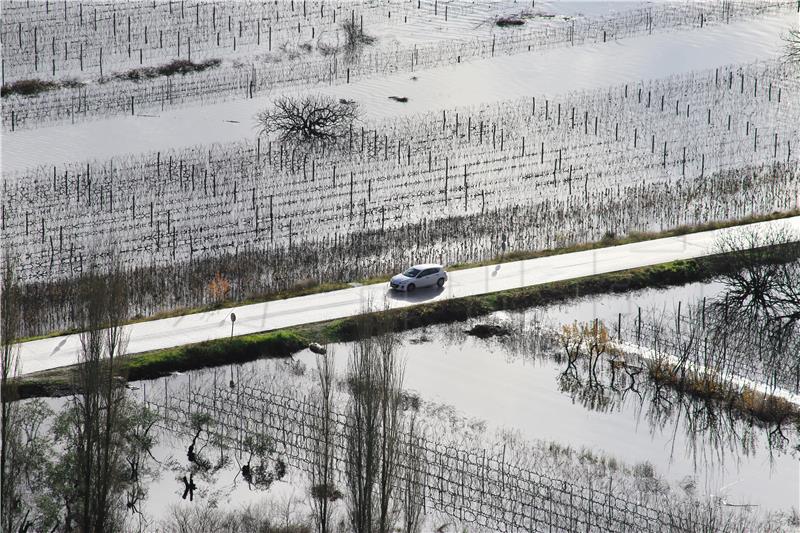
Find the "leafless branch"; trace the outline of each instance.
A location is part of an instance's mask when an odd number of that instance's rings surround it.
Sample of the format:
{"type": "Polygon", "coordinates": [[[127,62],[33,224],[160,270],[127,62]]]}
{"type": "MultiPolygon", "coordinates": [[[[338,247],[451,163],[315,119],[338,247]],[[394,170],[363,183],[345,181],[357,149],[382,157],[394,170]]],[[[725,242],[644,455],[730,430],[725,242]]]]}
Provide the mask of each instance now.
{"type": "Polygon", "coordinates": [[[256,116],[262,134],[277,134],[284,142],[295,142],[307,144],[324,144],[334,142],[343,135],[358,117],[358,107],[354,103],[338,101],[330,97],[319,95],[308,95],[300,98],[290,97],[280,97],[274,103],[272,108],[264,110],[256,116]]]}
{"type": "Polygon", "coordinates": [[[786,59],[790,62],[796,63],[800,63],[800,30],[793,29],[784,37],[786,53],[785,54],[786,59]]]}

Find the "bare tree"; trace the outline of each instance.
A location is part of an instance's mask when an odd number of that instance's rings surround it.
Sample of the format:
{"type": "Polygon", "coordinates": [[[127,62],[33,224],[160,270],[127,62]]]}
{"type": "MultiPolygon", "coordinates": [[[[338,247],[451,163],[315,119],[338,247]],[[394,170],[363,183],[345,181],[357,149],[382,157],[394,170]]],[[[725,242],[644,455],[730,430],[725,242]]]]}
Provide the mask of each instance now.
{"type": "Polygon", "coordinates": [[[400,439],[401,419],[401,410],[403,370],[397,357],[397,336],[390,334],[383,334],[376,338],[380,361],[378,368],[378,390],[380,405],[380,472],[378,480],[378,500],[379,506],[378,531],[384,533],[392,532],[396,515],[395,502],[393,490],[398,476],[399,454],[401,443],[400,439]]]}
{"type": "Polygon", "coordinates": [[[786,50],[785,55],[787,61],[795,63],[800,63],[800,30],[794,29],[790,29],[788,35],[784,36],[786,50]]]}
{"type": "Polygon", "coordinates": [[[403,514],[402,533],[419,533],[422,523],[422,512],[424,495],[423,491],[424,483],[424,456],[421,441],[423,437],[415,414],[412,414],[407,425],[407,433],[405,441],[405,459],[402,469],[404,473],[401,478],[402,489],[401,502],[403,514]]]}
{"type": "Polygon", "coordinates": [[[733,266],[729,273],[722,276],[721,280],[725,286],[725,298],[715,301],[715,308],[724,323],[731,323],[735,317],[744,325],[762,319],[771,323],[776,332],[794,329],[800,322],[800,264],[797,260],[800,255],[800,242],[795,234],[785,227],[765,233],[752,230],[728,233],[718,240],[717,248],[733,266]]]}
{"type": "Polygon", "coordinates": [[[308,95],[301,97],[292,97],[286,96],[277,98],[271,108],[261,111],[256,118],[262,134],[277,134],[282,141],[309,144],[325,144],[334,142],[343,136],[358,117],[358,106],[353,103],[322,95],[308,95]]]}
{"type": "Polygon", "coordinates": [[[314,421],[314,456],[315,462],[312,467],[311,477],[312,485],[311,491],[314,516],[318,533],[329,533],[333,531],[332,514],[334,502],[340,498],[341,494],[334,485],[334,459],[335,435],[333,415],[333,395],[335,375],[330,359],[334,354],[320,354],[317,358],[317,368],[320,385],[316,399],[317,409],[317,417],[314,421]]]}
{"type": "Polygon", "coordinates": [[[390,331],[390,326],[372,317],[368,317],[362,323],[359,341],[355,344],[351,353],[347,378],[351,395],[348,407],[348,426],[346,430],[348,505],[352,530],[358,533],[374,532],[387,533],[393,530],[397,515],[399,500],[395,497],[394,489],[397,485],[401,442],[400,433],[402,422],[401,416],[402,370],[397,357],[397,339],[390,331]]]}
{"type": "Polygon", "coordinates": [[[26,521],[21,516],[22,508],[19,493],[19,480],[15,474],[16,470],[10,458],[18,429],[16,417],[17,411],[15,403],[17,393],[14,379],[17,375],[19,359],[16,343],[20,328],[19,302],[18,301],[19,291],[13,259],[7,249],[3,256],[2,293],[0,297],[0,341],[2,345],[2,356],[0,372],[0,401],[2,408],[0,415],[0,514],[2,518],[0,529],[4,532],[15,531],[23,526],[18,521],[26,521]]]}
{"type": "Polygon", "coordinates": [[[82,347],[75,382],[77,393],[59,419],[56,434],[66,444],[61,466],[66,530],[74,526],[83,531],[104,531],[120,529],[123,518],[123,498],[126,485],[131,478],[125,458],[126,437],[131,431],[134,418],[126,402],[124,381],[118,372],[118,360],[124,353],[126,343],[122,325],[127,309],[124,279],[118,266],[106,277],[95,273],[86,274],[82,284],[80,318],[82,332],[80,338],[82,347]]]}
{"type": "Polygon", "coordinates": [[[371,533],[373,529],[375,508],[374,501],[374,493],[379,466],[379,444],[378,439],[380,400],[375,391],[379,371],[375,354],[375,343],[370,339],[364,339],[356,342],[350,354],[348,376],[351,398],[348,407],[349,424],[346,431],[347,457],[346,473],[348,489],[348,507],[350,523],[354,533],[371,533]]]}

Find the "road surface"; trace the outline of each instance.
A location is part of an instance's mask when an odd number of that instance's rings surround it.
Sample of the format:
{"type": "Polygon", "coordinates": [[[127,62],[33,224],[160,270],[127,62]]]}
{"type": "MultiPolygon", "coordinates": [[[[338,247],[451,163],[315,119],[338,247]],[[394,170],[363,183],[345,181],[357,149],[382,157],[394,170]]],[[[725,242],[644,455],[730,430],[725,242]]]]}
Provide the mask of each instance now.
{"type": "MultiPolygon", "coordinates": [[[[128,353],[137,353],[231,336],[231,312],[237,316],[232,330],[236,336],[358,315],[369,305],[375,308],[398,308],[439,300],[477,295],[606,273],[713,254],[720,234],[743,231],[745,227],[761,232],[780,227],[787,227],[800,237],[800,216],[786,219],[610,247],[455,271],[449,274],[449,281],[443,289],[420,289],[409,295],[389,292],[387,283],[369,285],[310,295],[133,324],[125,327],[128,335],[128,353]]],[[[74,334],[26,342],[20,345],[21,372],[25,374],[77,363],[80,346],[79,336],[74,334]]]]}

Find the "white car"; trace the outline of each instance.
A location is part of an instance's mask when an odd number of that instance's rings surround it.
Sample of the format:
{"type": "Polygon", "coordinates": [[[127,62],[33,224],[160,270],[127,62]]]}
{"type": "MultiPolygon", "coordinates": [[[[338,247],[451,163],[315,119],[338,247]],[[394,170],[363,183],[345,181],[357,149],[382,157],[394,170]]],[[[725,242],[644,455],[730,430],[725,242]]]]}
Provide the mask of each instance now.
{"type": "Polygon", "coordinates": [[[390,283],[391,289],[401,291],[412,292],[418,288],[437,286],[439,288],[443,287],[448,277],[442,265],[434,264],[422,264],[413,266],[404,272],[391,278],[390,283]]]}

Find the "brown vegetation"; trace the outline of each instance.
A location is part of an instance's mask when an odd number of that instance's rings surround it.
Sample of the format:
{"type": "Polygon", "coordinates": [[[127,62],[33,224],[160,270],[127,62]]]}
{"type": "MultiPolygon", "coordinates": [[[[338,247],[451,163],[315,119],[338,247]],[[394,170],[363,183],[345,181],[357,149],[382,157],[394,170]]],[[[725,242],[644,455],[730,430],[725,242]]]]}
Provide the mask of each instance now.
{"type": "Polygon", "coordinates": [[[696,398],[718,401],[727,408],[746,416],[770,424],[782,424],[788,421],[800,422],[800,407],[782,398],[766,393],[757,391],[747,386],[735,387],[714,376],[704,372],[687,372],[676,370],[670,365],[662,362],[655,362],[648,365],[648,377],[656,382],[667,385],[675,390],[688,394],[696,398]]]}
{"type": "Polygon", "coordinates": [[[229,296],[231,287],[229,282],[221,273],[217,272],[215,276],[209,284],[208,287],[209,295],[214,302],[220,303],[226,300],[229,296]]]}
{"type": "Polygon", "coordinates": [[[168,63],[155,67],[145,67],[135,68],[124,72],[113,74],[110,78],[120,80],[141,81],[155,78],[172,76],[177,74],[184,75],[191,73],[199,72],[218,67],[221,63],[221,59],[211,59],[199,62],[193,62],[189,60],[181,59],[177,59],[168,63]]]}

